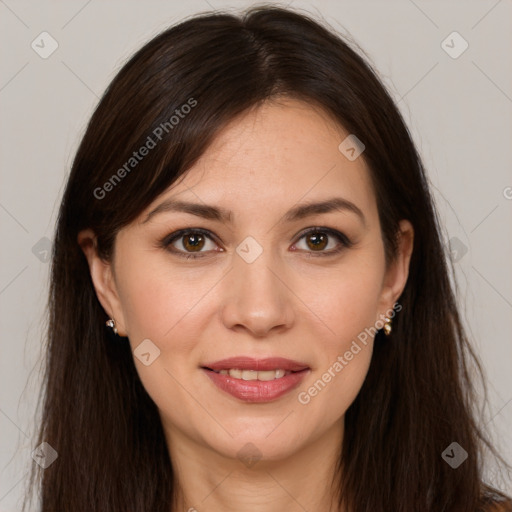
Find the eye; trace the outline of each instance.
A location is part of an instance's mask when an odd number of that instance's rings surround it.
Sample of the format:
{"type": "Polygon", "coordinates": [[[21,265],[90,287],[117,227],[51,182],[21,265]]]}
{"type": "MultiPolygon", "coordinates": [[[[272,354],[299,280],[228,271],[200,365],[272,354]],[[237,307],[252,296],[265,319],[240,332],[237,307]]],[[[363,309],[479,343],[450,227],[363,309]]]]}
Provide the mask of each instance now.
{"type": "Polygon", "coordinates": [[[166,237],[162,242],[162,246],[166,248],[176,255],[189,259],[192,258],[197,258],[206,256],[209,251],[223,251],[223,249],[214,249],[218,246],[214,242],[210,233],[204,229],[194,229],[180,230],[166,237]]]}
{"type": "MultiPolygon", "coordinates": [[[[179,256],[188,259],[193,259],[208,256],[212,251],[219,252],[225,251],[215,243],[214,238],[210,232],[206,230],[198,228],[193,229],[183,229],[175,232],[167,236],[160,242],[160,246],[179,256]]],[[[336,230],[329,228],[313,227],[302,233],[299,238],[299,242],[304,241],[306,246],[298,249],[308,252],[310,256],[327,256],[336,254],[353,245],[346,235],[336,230]]],[[[293,251],[297,250],[297,243],[295,243],[293,251]]]]}
{"type": "Polygon", "coordinates": [[[315,256],[326,256],[336,254],[340,252],[344,249],[352,246],[353,244],[346,235],[336,230],[329,228],[315,227],[309,229],[301,234],[299,241],[305,241],[305,247],[301,248],[311,253],[315,256]]]}

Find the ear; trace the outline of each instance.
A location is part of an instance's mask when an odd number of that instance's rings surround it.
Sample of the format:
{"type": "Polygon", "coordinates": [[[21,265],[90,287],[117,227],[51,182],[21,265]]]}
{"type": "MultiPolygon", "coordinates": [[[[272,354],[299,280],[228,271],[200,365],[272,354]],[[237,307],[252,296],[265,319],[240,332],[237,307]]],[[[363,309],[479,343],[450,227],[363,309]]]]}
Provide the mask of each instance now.
{"type": "Polygon", "coordinates": [[[95,233],[90,229],[82,230],[78,235],[77,240],[87,259],[93,284],[98,298],[107,315],[115,320],[119,336],[127,336],[125,326],[125,321],[115,282],[113,271],[111,263],[100,258],[97,251],[97,241],[95,233]]]}
{"type": "Polygon", "coordinates": [[[397,246],[397,253],[395,259],[389,264],[384,277],[381,299],[379,306],[381,310],[379,312],[382,316],[388,311],[392,309],[405,287],[409,273],[409,265],[413,249],[414,235],[414,229],[411,223],[407,220],[401,220],[399,223],[399,228],[397,246]]]}

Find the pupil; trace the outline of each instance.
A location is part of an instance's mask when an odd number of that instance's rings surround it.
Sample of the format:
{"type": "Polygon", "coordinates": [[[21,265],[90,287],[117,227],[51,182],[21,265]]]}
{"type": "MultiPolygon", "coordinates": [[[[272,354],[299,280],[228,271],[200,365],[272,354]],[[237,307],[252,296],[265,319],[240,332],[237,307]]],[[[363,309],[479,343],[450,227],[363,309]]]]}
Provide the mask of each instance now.
{"type": "Polygon", "coordinates": [[[187,249],[191,248],[193,249],[202,248],[203,237],[199,234],[191,234],[193,235],[188,235],[185,239],[185,246],[187,249]]]}
{"type": "Polygon", "coordinates": [[[312,242],[314,248],[316,249],[321,248],[321,249],[325,247],[326,245],[326,238],[325,234],[319,233],[321,234],[311,234],[309,237],[309,241],[312,242]]]}

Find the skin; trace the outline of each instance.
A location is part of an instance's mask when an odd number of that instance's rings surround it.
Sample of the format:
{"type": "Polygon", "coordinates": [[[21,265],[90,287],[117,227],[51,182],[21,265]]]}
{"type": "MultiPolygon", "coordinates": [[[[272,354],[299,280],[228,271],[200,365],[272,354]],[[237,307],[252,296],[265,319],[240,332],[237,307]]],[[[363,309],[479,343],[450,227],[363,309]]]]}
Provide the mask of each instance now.
{"type": "MultiPolygon", "coordinates": [[[[115,319],[120,335],[128,336],[132,351],[145,339],[150,339],[162,352],[148,367],[135,356],[134,361],[143,384],[159,410],[179,490],[178,510],[257,512],[319,510],[338,511],[327,483],[332,477],[343,435],[345,412],[356,397],[367,374],[373,347],[373,338],[307,404],[300,404],[298,394],[309,389],[350,347],[364,329],[375,325],[394,306],[406,283],[413,244],[413,226],[404,219],[400,224],[399,253],[387,269],[377,207],[368,169],[362,157],[350,162],[337,148],[348,133],[320,109],[290,98],[266,103],[234,119],[218,135],[211,146],[185,176],[152,203],[137,220],[117,234],[113,262],[99,259],[92,230],[81,231],[78,240],[86,254],[97,296],[108,315],[115,319]],[[281,356],[306,363],[311,370],[299,387],[269,403],[245,403],[217,389],[200,368],[204,363],[238,355],[258,357],[281,356]],[[184,259],[157,244],[161,238],[183,228],[204,228],[213,234],[200,248],[205,258],[184,259]],[[144,223],[147,213],[169,197],[226,208],[233,212],[231,224],[181,212],[160,212],[144,223]],[[297,204],[323,200],[335,196],[352,201],[364,214],[365,222],[348,210],[317,214],[292,222],[283,222],[284,213],[297,204]],[[328,256],[320,256],[341,244],[333,235],[321,249],[300,233],[311,227],[333,228],[345,234],[354,244],[328,256]],[[264,251],[253,263],[247,263],[235,250],[248,235],[254,238],[264,251]],[[253,465],[245,464],[237,454],[248,442],[255,446],[261,458],[253,465]]],[[[172,242],[176,251],[191,252],[190,236],[172,242]]]]}

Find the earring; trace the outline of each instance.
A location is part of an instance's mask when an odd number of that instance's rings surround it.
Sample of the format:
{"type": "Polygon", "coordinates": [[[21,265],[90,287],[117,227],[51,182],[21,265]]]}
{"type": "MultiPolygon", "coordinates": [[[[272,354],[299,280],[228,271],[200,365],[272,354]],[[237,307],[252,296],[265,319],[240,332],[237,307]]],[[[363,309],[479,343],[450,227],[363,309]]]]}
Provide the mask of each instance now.
{"type": "Polygon", "coordinates": [[[115,322],[115,321],[113,318],[106,321],[106,326],[110,327],[117,336],[118,332],[115,322]]]}
{"type": "Polygon", "coordinates": [[[389,336],[392,330],[392,319],[386,316],[385,318],[385,322],[383,328],[384,332],[386,336],[389,336]]]}

